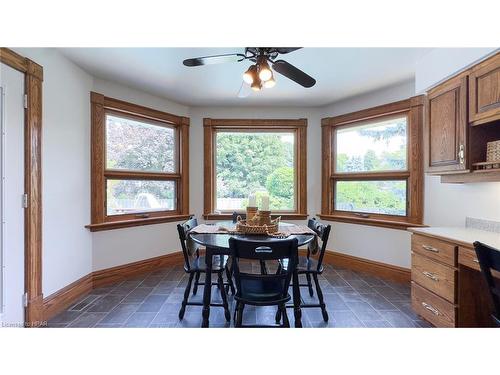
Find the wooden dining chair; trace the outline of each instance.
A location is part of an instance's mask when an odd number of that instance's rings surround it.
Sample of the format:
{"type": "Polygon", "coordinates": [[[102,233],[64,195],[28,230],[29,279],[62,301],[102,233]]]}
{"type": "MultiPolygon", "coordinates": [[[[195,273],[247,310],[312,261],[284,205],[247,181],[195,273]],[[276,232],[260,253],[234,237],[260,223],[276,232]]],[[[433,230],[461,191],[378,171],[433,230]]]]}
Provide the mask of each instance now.
{"type": "MultiPolygon", "coordinates": [[[[206,272],[205,256],[200,255],[199,247],[192,254],[189,248],[189,232],[198,225],[196,217],[191,219],[177,226],[180,241],[184,259],[184,271],[190,275],[185,290],[183,299],[179,313],[179,319],[183,319],[186,307],[187,305],[203,306],[203,302],[192,302],[188,300],[193,286],[193,295],[196,295],[199,284],[203,286],[205,282],[199,282],[200,275],[206,272]]],[[[213,257],[212,272],[217,275],[217,282],[212,282],[211,285],[217,285],[221,295],[222,300],[222,304],[212,303],[209,306],[224,307],[226,320],[230,322],[230,313],[227,300],[227,294],[225,286],[231,289],[233,295],[235,291],[230,271],[228,267],[228,255],[221,256],[217,255],[213,257]],[[223,272],[226,272],[227,282],[223,282],[223,272]]]]}
{"type": "MultiPolygon", "coordinates": [[[[283,316],[283,324],[279,327],[290,327],[289,321],[286,311],[286,304],[291,298],[288,292],[290,282],[296,266],[298,254],[298,239],[279,240],[263,242],[246,240],[231,238],[229,241],[230,248],[234,263],[234,275],[236,287],[236,292],[235,296],[236,304],[235,314],[236,312],[235,327],[244,327],[242,323],[244,309],[246,305],[260,306],[276,306],[283,316]],[[288,269],[278,274],[265,274],[245,273],[240,270],[240,260],[252,260],[277,261],[284,258],[289,258],[288,269]]],[[[266,326],[259,325],[255,326],[244,326],[247,327],[277,327],[275,326],[266,326]]]]}
{"type": "Polygon", "coordinates": [[[494,310],[491,316],[496,326],[500,328],[500,280],[492,276],[492,270],[500,272],[500,249],[496,249],[477,241],[473,243],[482,273],[486,281],[489,288],[493,303],[494,310]]]}
{"type": "MultiPolygon", "coordinates": [[[[311,253],[311,243],[308,247],[306,256],[299,256],[297,268],[297,273],[305,275],[307,283],[298,285],[301,287],[308,287],[309,293],[311,297],[314,295],[311,278],[313,279],[319,303],[315,304],[311,303],[301,303],[301,308],[321,308],[324,321],[327,322],[329,318],[324,301],[322,290],[317,276],[322,274],[324,269],[322,264],[331,229],[331,225],[327,225],[323,224],[314,218],[313,218],[308,221],[308,227],[314,231],[322,243],[317,257],[313,257],[311,253]]],[[[289,259],[281,259],[277,272],[288,267],[289,259]]],[[[276,322],[279,322],[281,318],[279,310],[276,316],[276,322]]],[[[290,305],[286,307],[294,307],[290,305]]]]}

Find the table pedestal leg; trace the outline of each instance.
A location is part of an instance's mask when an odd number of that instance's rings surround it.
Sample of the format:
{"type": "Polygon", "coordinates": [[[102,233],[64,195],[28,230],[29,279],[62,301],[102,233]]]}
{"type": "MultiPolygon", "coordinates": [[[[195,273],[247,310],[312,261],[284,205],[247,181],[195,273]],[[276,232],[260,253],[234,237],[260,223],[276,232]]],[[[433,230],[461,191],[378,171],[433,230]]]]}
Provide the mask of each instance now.
{"type": "Polygon", "coordinates": [[[293,299],[294,307],[295,327],[298,328],[302,328],[301,315],[302,315],[301,310],[300,303],[301,305],[301,300],[299,282],[298,273],[294,271],[293,276],[293,299]]]}
{"type": "Polygon", "coordinates": [[[205,260],[206,262],[206,268],[203,299],[202,322],[202,328],[208,328],[209,326],[210,304],[211,300],[211,296],[212,276],[211,277],[212,269],[212,256],[213,256],[211,248],[207,247],[206,250],[205,260]]]}

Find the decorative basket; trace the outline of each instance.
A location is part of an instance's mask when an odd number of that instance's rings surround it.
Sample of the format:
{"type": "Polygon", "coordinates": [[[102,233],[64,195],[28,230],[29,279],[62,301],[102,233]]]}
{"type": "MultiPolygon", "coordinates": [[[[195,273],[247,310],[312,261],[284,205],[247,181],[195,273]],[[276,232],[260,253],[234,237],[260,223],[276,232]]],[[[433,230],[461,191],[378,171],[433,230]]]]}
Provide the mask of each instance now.
{"type": "Polygon", "coordinates": [[[240,233],[249,234],[253,234],[257,235],[277,233],[279,229],[279,224],[281,217],[271,220],[271,224],[267,225],[268,224],[260,225],[256,225],[253,223],[242,220],[239,216],[236,226],[236,231],[240,233]]]}
{"type": "Polygon", "coordinates": [[[487,162],[496,162],[500,161],[500,140],[499,140],[491,142],[487,142],[487,146],[486,159],[487,162]]]}

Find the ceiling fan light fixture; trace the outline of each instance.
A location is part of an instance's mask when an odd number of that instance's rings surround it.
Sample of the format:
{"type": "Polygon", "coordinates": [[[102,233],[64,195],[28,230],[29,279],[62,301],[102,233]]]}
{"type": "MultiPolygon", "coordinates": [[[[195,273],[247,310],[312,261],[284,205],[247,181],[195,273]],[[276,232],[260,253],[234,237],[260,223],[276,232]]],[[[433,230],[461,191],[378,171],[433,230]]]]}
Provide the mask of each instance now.
{"type": "Polygon", "coordinates": [[[264,87],[267,88],[271,88],[275,86],[276,84],[276,82],[273,76],[271,76],[271,78],[264,82],[264,87]]]}
{"type": "Polygon", "coordinates": [[[255,91],[260,91],[262,88],[262,84],[261,80],[257,77],[251,85],[252,90],[255,91]]]}
{"type": "Polygon", "coordinates": [[[266,81],[272,78],[272,72],[270,67],[269,66],[269,65],[265,59],[264,59],[259,62],[259,77],[262,81],[266,81]]]}
{"type": "Polygon", "coordinates": [[[256,77],[257,66],[255,65],[251,65],[243,75],[243,79],[247,84],[251,85],[254,81],[256,77]]]}

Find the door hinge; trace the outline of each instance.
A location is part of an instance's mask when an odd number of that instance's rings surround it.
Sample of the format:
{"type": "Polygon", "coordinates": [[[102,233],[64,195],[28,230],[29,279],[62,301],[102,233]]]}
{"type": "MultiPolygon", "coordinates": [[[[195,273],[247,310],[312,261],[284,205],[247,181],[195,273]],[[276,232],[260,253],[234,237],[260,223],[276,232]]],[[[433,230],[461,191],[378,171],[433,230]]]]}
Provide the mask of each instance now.
{"type": "Polygon", "coordinates": [[[28,307],[28,293],[24,293],[23,296],[23,307],[26,307],[24,308],[28,307]]]}
{"type": "Polygon", "coordinates": [[[23,200],[22,204],[23,208],[28,208],[28,194],[24,193],[23,196],[23,200]]]}
{"type": "Polygon", "coordinates": [[[28,98],[27,94],[24,94],[24,108],[27,109],[28,107],[28,98]]]}

